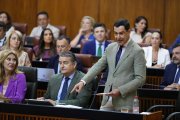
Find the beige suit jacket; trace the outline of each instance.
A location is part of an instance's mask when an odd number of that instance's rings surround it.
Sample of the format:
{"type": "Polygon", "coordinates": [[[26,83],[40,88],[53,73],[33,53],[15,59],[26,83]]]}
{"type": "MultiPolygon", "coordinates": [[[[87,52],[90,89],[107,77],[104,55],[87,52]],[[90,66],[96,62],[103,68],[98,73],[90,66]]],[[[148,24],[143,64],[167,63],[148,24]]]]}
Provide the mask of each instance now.
{"type": "MultiPolygon", "coordinates": [[[[144,55],[144,51],[140,48],[138,44],[130,40],[126,48],[124,53],[121,57],[121,59],[118,63],[116,67],[115,66],[115,60],[116,54],[119,48],[119,44],[116,42],[109,45],[106,49],[106,51],[101,58],[89,71],[82,79],[89,83],[93,78],[95,76],[98,74],[108,65],[109,71],[107,81],[105,85],[104,93],[105,92],[109,92],[112,85],[112,89],[119,89],[121,96],[113,98],[112,97],[112,102],[115,109],[116,110],[120,110],[122,106],[129,106],[131,110],[132,106],[133,100],[133,98],[136,94],[137,88],[141,86],[145,83],[146,71],[146,63],[144,55]]],[[[103,99],[101,105],[105,105],[108,100],[108,96],[103,96],[103,99]]]]}

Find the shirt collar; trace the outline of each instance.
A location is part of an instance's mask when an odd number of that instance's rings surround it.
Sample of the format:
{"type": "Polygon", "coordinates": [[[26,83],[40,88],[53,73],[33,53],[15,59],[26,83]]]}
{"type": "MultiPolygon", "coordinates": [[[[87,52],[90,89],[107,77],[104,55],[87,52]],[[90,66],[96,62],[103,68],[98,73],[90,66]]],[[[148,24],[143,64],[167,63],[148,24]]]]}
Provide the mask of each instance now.
{"type": "MultiPolygon", "coordinates": [[[[74,78],[75,72],[74,72],[69,76],[67,76],[71,79],[69,80],[72,80],[73,76],[74,78]]],[[[64,78],[65,80],[65,75],[64,78]]]]}
{"type": "Polygon", "coordinates": [[[96,45],[100,45],[100,44],[104,46],[105,45],[105,41],[104,41],[101,43],[96,40],[95,39],[96,45]]]}

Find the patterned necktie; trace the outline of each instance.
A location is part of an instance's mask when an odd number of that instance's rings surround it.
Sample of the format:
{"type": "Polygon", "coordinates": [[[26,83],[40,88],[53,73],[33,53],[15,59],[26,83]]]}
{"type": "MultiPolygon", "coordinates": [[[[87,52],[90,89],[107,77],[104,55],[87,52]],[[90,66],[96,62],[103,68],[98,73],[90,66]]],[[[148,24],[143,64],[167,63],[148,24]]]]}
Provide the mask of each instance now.
{"type": "Polygon", "coordinates": [[[101,49],[102,44],[99,44],[97,55],[97,56],[101,57],[102,55],[102,47],[101,49]]]}
{"type": "Polygon", "coordinates": [[[122,46],[120,46],[118,51],[116,55],[115,68],[120,58],[122,51],[122,46]]]}
{"type": "Polygon", "coordinates": [[[69,77],[65,77],[65,79],[62,90],[60,97],[60,100],[64,100],[65,97],[67,93],[68,85],[68,81],[70,78],[69,77]]]}
{"type": "Polygon", "coordinates": [[[174,83],[178,83],[179,82],[180,74],[180,65],[179,68],[175,78],[174,83]]]}

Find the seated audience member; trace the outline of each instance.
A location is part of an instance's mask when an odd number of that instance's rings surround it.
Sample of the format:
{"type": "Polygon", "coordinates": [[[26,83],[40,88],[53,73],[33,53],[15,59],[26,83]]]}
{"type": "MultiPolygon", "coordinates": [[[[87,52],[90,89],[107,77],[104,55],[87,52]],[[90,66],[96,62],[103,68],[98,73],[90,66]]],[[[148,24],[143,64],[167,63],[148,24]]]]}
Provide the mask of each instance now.
{"type": "MultiPolygon", "coordinates": [[[[71,49],[70,42],[70,38],[66,36],[62,35],[64,36],[60,36],[56,41],[56,55],[50,58],[49,62],[47,66],[47,68],[52,68],[54,69],[56,74],[60,72],[59,56],[60,53],[65,51],[69,51],[71,49]]],[[[77,60],[77,69],[80,71],[82,71],[82,67],[78,59],[77,60]]]]}
{"type": "Polygon", "coordinates": [[[180,44],[176,44],[173,49],[172,56],[172,63],[166,66],[163,79],[162,84],[161,82],[160,86],[164,87],[162,86],[166,87],[163,89],[168,90],[176,89],[180,90],[180,44]]]}
{"type": "Polygon", "coordinates": [[[4,22],[1,22],[0,20],[0,48],[5,44],[6,40],[6,35],[5,37],[6,31],[6,30],[4,22]]]}
{"type": "Polygon", "coordinates": [[[180,35],[179,35],[174,42],[169,48],[170,55],[171,54],[172,54],[173,49],[176,44],[180,44],[180,35]]]}
{"type": "Polygon", "coordinates": [[[104,52],[106,48],[106,47],[111,43],[107,41],[106,38],[106,32],[107,30],[105,25],[101,23],[96,23],[93,28],[93,34],[95,38],[95,40],[86,42],[83,47],[81,53],[84,54],[90,54],[92,55],[101,57],[104,52]]]}
{"type": "Polygon", "coordinates": [[[31,32],[30,36],[33,37],[39,38],[41,34],[41,33],[43,30],[43,29],[47,28],[51,29],[55,38],[58,38],[59,37],[59,33],[60,33],[59,29],[55,27],[49,23],[50,19],[49,21],[49,16],[47,12],[43,11],[42,11],[38,13],[37,16],[37,22],[38,26],[33,28],[32,32],[31,32]]]}
{"type": "Polygon", "coordinates": [[[16,30],[14,32],[13,30],[11,34],[10,34],[8,39],[7,39],[6,43],[2,48],[3,50],[7,49],[5,50],[12,50],[18,57],[18,66],[26,66],[30,67],[31,65],[30,59],[29,58],[28,53],[23,50],[23,36],[21,32],[16,30]]]}
{"type": "Polygon", "coordinates": [[[81,28],[79,29],[79,33],[77,35],[71,42],[71,47],[76,47],[81,48],[81,43],[85,43],[83,42],[94,40],[94,37],[92,32],[93,28],[93,26],[95,23],[95,22],[94,18],[93,18],[89,16],[84,16],[81,21],[81,28]]]}
{"type": "Polygon", "coordinates": [[[134,25],[134,29],[135,30],[131,31],[130,36],[131,39],[137,43],[141,45],[143,43],[149,44],[151,39],[151,33],[147,31],[148,27],[148,21],[146,17],[142,16],[138,16],[135,20],[134,25]]]}
{"type": "Polygon", "coordinates": [[[34,55],[33,59],[36,60],[48,60],[53,56],[55,55],[54,40],[55,42],[53,34],[50,28],[45,28],[42,32],[40,38],[39,45],[37,45],[33,48],[34,54],[34,55]]]}
{"type": "MultiPolygon", "coordinates": [[[[76,71],[76,67],[77,63],[75,55],[71,52],[69,51],[65,51],[67,52],[61,52],[59,56],[60,56],[59,58],[61,73],[59,74],[54,75],[50,81],[49,81],[47,90],[44,96],[45,99],[50,99],[49,101],[54,104],[55,104],[55,100],[57,104],[63,103],[68,104],[84,107],[86,107],[88,104],[91,96],[92,90],[92,84],[86,86],[81,93],[77,94],[76,92],[70,93],[74,86],[74,85],[78,83],[84,75],[85,74],[81,72],[77,70],[76,71]]],[[[40,98],[38,99],[42,99],[44,98],[40,98]]]]}
{"type": "Polygon", "coordinates": [[[162,47],[162,34],[159,32],[154,32],[152,33],[151,44],[153,46],[143,47],[143,49],[145,53],[145,58],[147,62],[146,61],[146,66],[149,67],[159,68],[163,68],[168,64],[170,63],[170,56],[169,51],[163,48],[162,47]]]}
{"type": "Polygon", "coordinates": [[[15,53],[9,50],[4,50],[0,52],[0,99],[6,101],[14,103],[19,103],[23,101],[26,93],[26,79],[25,75],[21,72],[17,70],[18,63],[18,59],[15,53]]]}
{"type": "Polygon", "coordinates": [[[13,33],[11,32],[15,30],[15,29],[13,25],[12,24],[10,15],[6,12],[5,11],[1,11],[0,14],[0,20],[2,23],[3,21],[6,27],[6,38],[8,38],[10,34],[11,33],[13,33]]]}

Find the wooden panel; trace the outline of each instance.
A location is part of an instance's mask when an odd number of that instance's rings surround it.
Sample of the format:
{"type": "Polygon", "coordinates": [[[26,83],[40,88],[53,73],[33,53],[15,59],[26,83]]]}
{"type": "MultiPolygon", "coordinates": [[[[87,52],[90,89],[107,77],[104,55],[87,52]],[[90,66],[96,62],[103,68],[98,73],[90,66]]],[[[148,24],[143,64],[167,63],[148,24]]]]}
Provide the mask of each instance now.
{"type": "Polygon", "coordinates": [[[77,33],[78,33],[80,25],[81,18],[86,15],[88,15],[93,17],[96,19],[98,19],[98,0],[90,0],[92,1],[86,0],[80,0],[76,1],[68,0],[52,0],[50,3],[49,0],[38,0],[38,11],[45,10],[49,13],[51,21],[52,24],[59,25],[65,25],[67,28],[67,35],[68,35],[72,38],[74,38],[77,33]]]}
{"type": "Polygon", "coordinates": [[[18,22],[27,23],[28,25],[28,33],[30,33],[30,32],[32,28],[32,27],[36,25],[36,16],[37,6],[36,1],[38,0],[12,0],[14,1],[10,0],[0,0],[0,12],[1,10],[6,11],[10,14],[12,21],[13,22],[18,22]]]}
{"type": "Polygon", "coordinates": [[[165,23],[164,25],[165,29],[164,33],[165,31],[165,40],[167,41],[165,41],[168,46],[172,44],[178,35],[179,33],[180,35],[180,21],[179,23],[180,17],[179,13],[180,11],[180,0],[166,0],[165,15],[165,23]]]}
{"type": "Polygon", "coordinates": [[[42,116],[32,115],[22,114],[8,113],[0,113],[0,120],[81,120],[83,119],[70,118],[56,117],[42,116]]]}
{"type": "Polygon", "coordinates": [[[163,30],[164,18],[164,0],[150,0],[152,1],[146,0],[100,0],[100,21],[106,23],[107,27],[112,29],[115,21],[120,18],[125,18],[129,20],[132,28],[134,25],[134,21],[136,17],[141,15],[146,16],[149,22],[149,27],[152,28],[159,28],[162,30],[163,30]]]}
{"type": "Polygon", "coordinates": [[[77,33],[79,29],[81,19],[84,15],[88,15],[94,17],[98,22],[102,22],[106,24],[108,28],[112,30],[114,21],[122,17],[129,19],[132,27],[133,27],[134,20],[137,16],[142,15],[146,16],[149,21],[149,28],[160,28],[164,36],[163,43],[167,43],[167,46],[171,45],[179,33],[180,29],[180,21],[179,23],[180,16],[178,15],[180,7],[180,0],[89,0],[80,0],[76,1],[68,0],[50,0],[52,1],[44,0],[0,0],[0,11],[3,10],[8,12],[12,17],[12,22],[22,22],[28,24],[28,34],[36,24],[36,15],[38,11],[45,10],[50,14],[51,23],[55,25],[67,25],[67,34],[73,39],[77,33]]]}

